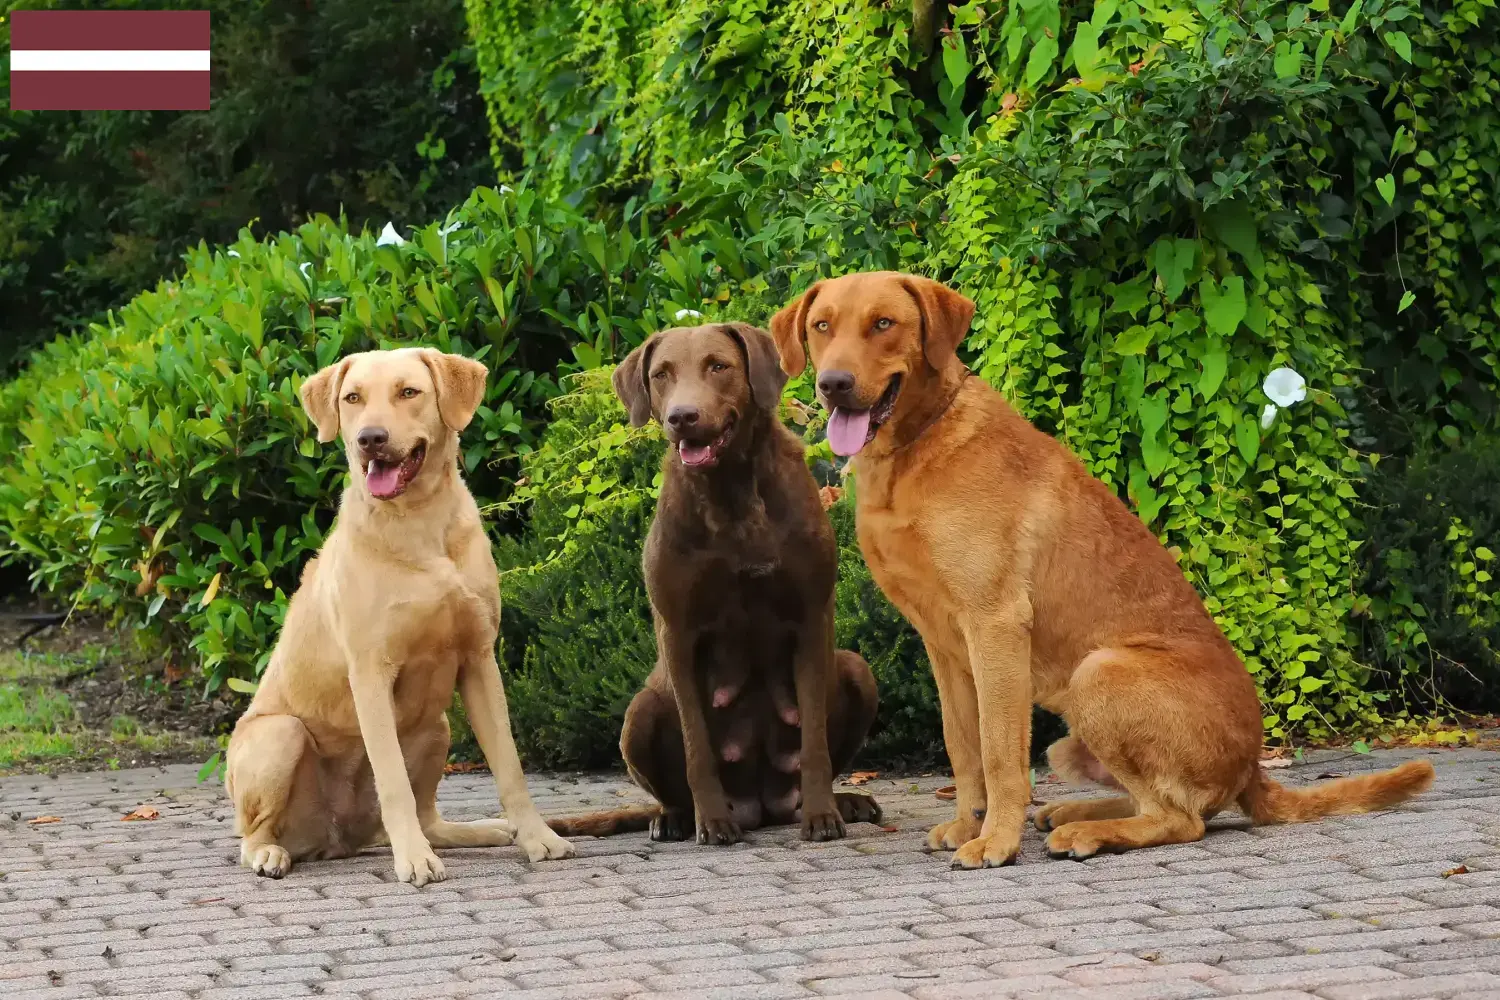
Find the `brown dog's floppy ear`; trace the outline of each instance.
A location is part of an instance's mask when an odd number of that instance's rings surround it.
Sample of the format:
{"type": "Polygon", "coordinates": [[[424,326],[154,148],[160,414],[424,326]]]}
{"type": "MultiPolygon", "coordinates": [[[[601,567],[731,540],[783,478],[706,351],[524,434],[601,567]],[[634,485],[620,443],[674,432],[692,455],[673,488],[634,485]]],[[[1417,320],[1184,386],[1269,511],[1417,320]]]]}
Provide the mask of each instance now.
{"type": "Polygon", "coordinates": [[[902,277],[902,284],[918,305],[922,317],[924,353],[929,365],[935,370],[941,370],[953,359],[967,332],[975,310],[975,303],[963,295],[932,279],[910,275],[902,277]]]}
{"type": "Polygon", "coordinates": [[[338,438],[340,429],[339,402],[343,379],[352,360],[352,355],[325,367],[304,381],[298,393],[305,411],[315,424],[319,442],[326,443],[338,438]]]}
{"type": "Polygon", "coordinates": [[[775,343],[766,331],[743,323],[725,324],[721,329],[738,342],[746,357],[747,377],[754,401],[761,410],[775,414],[788,376],[781,368],[775,343]]]}
{"type": "Polygon", "coordinates": [[[615,393],[625,406],[631,427],[640,427],[647,423],[652,415],[649,376],[650,359],[661,334],[657,333],[650,336],[617,365],[612,376],[612,382],[615,393]]]}
{"type": "Polygon", "coordinates": [[[476,360],[427,348],[421,351],[421,359],[428,368],[434,383],[439,413],[445,425],[456,432],[460,432],[470,423],[477,408],[482,403],[489,373],[487,366],[476,360]]]}
{"type": "Polygon", "coordinates": [[[807,366],[807,354],[805,344],[805,328],[808,312],[823,284],[820,280],[809,287],[799,299],[789,304],[773,316],[771,322],[771,334],[780,357],[781,366],[786,375],[794,377],[801,374],[807,366]]]}

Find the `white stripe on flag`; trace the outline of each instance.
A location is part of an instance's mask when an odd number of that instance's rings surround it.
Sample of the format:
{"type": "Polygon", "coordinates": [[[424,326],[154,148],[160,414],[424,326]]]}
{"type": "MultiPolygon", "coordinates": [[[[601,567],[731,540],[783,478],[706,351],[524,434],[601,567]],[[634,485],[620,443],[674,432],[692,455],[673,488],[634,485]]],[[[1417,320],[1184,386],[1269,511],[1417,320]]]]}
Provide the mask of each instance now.
{"type": "Polygon", "coordinates": [[[189,50],[11,50],[11,72],[158,71],[205,72],[210,71],[210,52],[189,50]]]}

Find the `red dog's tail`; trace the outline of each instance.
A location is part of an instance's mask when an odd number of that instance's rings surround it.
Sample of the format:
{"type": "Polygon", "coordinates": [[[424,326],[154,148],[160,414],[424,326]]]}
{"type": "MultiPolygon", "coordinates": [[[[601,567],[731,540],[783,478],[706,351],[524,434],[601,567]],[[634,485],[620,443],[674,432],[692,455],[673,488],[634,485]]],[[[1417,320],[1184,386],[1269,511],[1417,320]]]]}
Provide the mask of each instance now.
{"type": "Polygon", "coordinates": [[[1270,779],[1257,766],[1257,774],[1240,798],[1239,806],[1257,824],[1301,823],[1332,815],[1364,813],[1389,808],[1413,797],[1429,787],[1435,775],[1432,764],[1424,759],[1404,763],[1390,770],[1369,775],[1341,778],[1307,788],[1287,788],[1270,779]]]}

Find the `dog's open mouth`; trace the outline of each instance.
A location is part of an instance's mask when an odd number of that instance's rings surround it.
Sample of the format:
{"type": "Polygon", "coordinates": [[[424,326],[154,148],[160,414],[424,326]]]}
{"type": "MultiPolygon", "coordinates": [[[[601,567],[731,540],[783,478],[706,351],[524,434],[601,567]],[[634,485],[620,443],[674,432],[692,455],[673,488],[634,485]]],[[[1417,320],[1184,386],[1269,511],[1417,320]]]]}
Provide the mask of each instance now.
{"type": "Polygon", "coordinates": [[[902,377],[898,374],[892,377],[886,389],[874,406],[867,409],[855,409],[837,406],[832,409],[827,426],[827,438],[834,453],[846,457],[855,455],[870,441],[874,438],[879,428],[892,414],[900,389],[902,377]]]}
{"type": "Polygon", "coordinates": [[[731,414],[722,432],[711,441],[705,444],[695,443],[684,439],[677,442],[677,449],[680,460],[687,467],[710,467],[716,465],[736,425],[735,415],[731,414]]]}
{"type": "Polygon", "coordinates": [[[425,443],[420,443],[409,451],[405,457],[398,461],[376,458],[366,459],[364,469],[365,481],[369,493],[377,499],[388,500],[401,495],[421,470],[425,457],[426,448],[425,443]]]}

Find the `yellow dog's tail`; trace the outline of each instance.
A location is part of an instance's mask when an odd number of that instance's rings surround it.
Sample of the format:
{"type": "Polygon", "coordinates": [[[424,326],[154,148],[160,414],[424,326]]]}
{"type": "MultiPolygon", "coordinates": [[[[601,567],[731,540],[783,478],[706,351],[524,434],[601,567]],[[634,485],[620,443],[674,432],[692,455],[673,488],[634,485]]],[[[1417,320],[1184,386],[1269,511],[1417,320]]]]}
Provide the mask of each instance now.
{"type": "Polygon", "coordinates": [[[584,836],[605,837],[621,833],[647,830],[650,824],[660,813],[660,807],[654,805],[630,807],[575,816],[551,818],[547,820],[548,826],[560,836],[584,836]]]}
{"type": "Polygon", "coordinates": [[[1434,780],[1435,772],[1429,760],[1408,761],[1387,771],[1369,775],[1341,778],[1307,788],[1287,788],[1268,778],[1260,768],[1239,800],[1240,807],[1257,824],[1298,823],[1312,821],[1325,816],[1362,813],[1390,808],[1426,790],[1434,780]]]}

